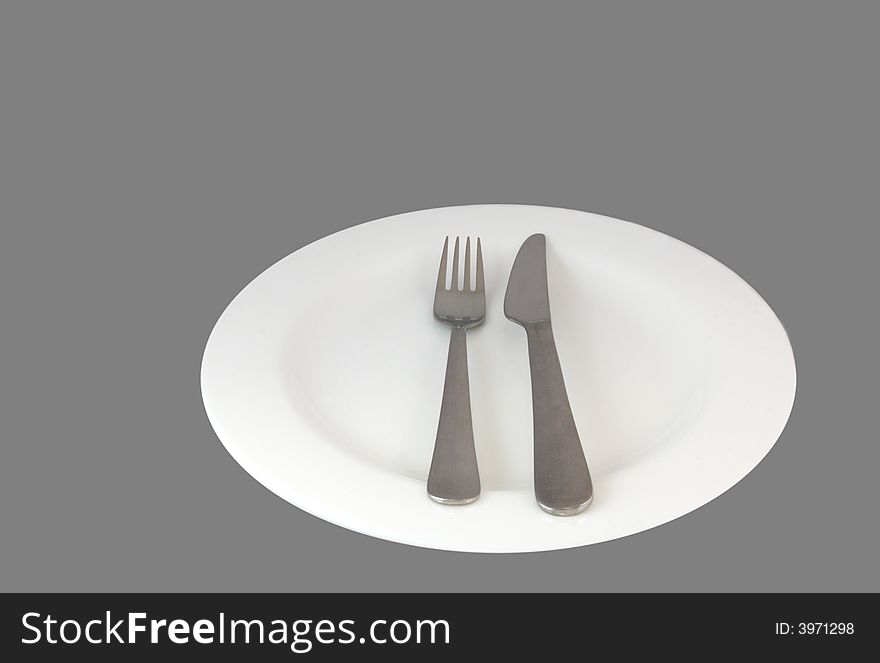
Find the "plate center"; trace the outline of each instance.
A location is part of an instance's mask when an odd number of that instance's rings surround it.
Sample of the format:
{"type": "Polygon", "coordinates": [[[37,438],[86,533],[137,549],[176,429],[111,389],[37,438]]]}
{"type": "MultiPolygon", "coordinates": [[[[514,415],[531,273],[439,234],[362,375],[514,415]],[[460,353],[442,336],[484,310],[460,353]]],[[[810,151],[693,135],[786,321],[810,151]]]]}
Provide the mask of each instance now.
{"type": "MultiPolygon", "coordinates": [[[[348,265],[365,278],[330,280],[301,312],[300,322],[291,333],[286,373],[290,403],[346,450],[391,472],[425,480],[429,469],[443,385],[449,331],[431,317],[432,276],[423,268],[432,258],[389,255],[369,258],[373,266],[348,265]],[[399,275],[421,273],[427,278],[404,280],[399,275]]],[[[639,267],[616,264],[556,246],[550,258],[550,285],[555,335],[573,411],[594,478],[613,471],[665,442],[698,411],[704,389],[703,344],[697,336],[688,334],[687,311],[670,291],[649,278],[633,273],[639,267]]],[[[469,333],[469,369],[475,436],[482,483],[485,490],[524,489],[532,486],[532,431],[529,369],[524,330],[503,318],[502,305],[505,264],[496,262],[486,280],[495,285],[487,300],[487,323],[469,333]]]]}

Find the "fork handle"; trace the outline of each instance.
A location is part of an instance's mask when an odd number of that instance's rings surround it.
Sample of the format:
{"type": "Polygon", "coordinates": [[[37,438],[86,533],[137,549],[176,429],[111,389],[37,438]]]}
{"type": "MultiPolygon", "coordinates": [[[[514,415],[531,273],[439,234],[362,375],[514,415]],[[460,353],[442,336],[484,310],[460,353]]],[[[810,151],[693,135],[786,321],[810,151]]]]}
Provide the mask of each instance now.
{"type": "Polygon", "coordinates": [[[453,327],[451,333],[443,394],[437,433],[427,487],[428,495],[436,501],[445,504],[465,504],[475,501],[479,496],[481,488],[474,443],[470,398],[467,352],[467,333],[465,327],[453,327]]]}
{"type": "Polygon", "coordinates": [[[527,331],[532,389],[534,440],[534,475],[536,499],[543,510],[553,515],[564,516],[581,512],[591,503],[593,495],[591,478],[568,399],[551,325],[548,321],[528,326],[527,331]]]}

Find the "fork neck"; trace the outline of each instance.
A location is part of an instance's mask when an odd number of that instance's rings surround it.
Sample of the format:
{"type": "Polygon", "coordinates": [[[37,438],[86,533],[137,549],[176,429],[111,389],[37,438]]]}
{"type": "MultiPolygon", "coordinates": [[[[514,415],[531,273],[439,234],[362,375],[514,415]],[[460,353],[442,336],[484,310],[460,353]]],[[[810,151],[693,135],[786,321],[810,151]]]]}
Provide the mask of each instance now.
{"type": "Polygon", "coordinates": [[[459,320],[443,317],[435,316],[438,321],[454,330],[461,330],[463,331],[478,326],[482,323],[482,319],[467,319],[459,320]]]}

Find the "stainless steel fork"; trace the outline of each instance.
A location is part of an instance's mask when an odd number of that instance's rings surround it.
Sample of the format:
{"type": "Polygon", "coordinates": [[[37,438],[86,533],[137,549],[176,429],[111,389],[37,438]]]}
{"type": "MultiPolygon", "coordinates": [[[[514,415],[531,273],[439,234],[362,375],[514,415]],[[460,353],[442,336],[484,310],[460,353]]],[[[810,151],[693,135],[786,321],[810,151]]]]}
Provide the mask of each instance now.
{"type": "Polygon", "coordinates": [[[482,323],[485,318],[485,290],[481,243],[478,237],[476,243],[475,283],[471,284],[471,241],[468,237],[465,244],[463,282],[459,284],[459,238],[455,239],[450,283],[447,288],[447,270],[449,237],[444,243],[434,300],[434,317],[451,328],[451,335],[439,422],[427,487],[428,495],[438,503],[458,505],[471,503],[479,497],[481,487],[474,444],[470,399],[467,354],[467,330],[482,323]]]}

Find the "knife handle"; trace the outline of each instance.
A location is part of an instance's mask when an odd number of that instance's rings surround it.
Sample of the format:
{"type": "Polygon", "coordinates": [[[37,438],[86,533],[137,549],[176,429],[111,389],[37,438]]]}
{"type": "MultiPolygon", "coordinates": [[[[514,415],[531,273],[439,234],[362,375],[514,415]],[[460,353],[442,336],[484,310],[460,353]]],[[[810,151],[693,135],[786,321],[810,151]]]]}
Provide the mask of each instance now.
{"type": "Polygon", "coordinates": [[[550,322],[548,321],[527,326],[533,409],[534,445],[534,475],[536,499],[543,510],[553,515],[566,516],[579,513],[588,507],[593,497],[591,478],[571,410],[550,322]]]}
{"type": "Polygon", "coordinates": [[[470,399],[467,348],[467,330],[463,327],[453,327],[451,333],[446,372],[439,422],[432,460],[427,483],[428,494],[434,501],[444,504],[458,505],[471,503],[479,497],[481,488],[474,442],[470,399]]]}

